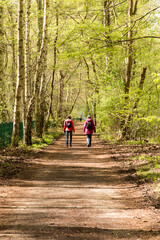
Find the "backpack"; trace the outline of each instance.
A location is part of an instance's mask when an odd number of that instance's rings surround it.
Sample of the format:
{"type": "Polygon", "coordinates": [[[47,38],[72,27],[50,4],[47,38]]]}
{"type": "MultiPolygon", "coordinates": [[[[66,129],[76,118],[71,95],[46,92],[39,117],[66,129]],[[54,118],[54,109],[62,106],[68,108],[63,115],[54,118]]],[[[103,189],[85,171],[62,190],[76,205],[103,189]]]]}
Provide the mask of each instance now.
{"type": "Polygon", "coordinates": [[[66,124],[67,128],[71,128],[72,126],[71,121],[68,121],[66,124]]]}
{"type": "Polygon", "coordinates": [[[86,125],[87,130],[88,129],[91,129],[92,128],[92,124],[91,121],[88,121],[86,125]]]}

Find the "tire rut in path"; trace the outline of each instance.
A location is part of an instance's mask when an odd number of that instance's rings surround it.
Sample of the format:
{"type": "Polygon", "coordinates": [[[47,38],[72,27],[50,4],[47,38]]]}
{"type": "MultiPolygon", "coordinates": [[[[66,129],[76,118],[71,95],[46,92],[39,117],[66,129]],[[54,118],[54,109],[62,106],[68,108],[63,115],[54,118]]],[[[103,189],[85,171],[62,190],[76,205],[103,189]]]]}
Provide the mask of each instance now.
{"type": "Polygon", "coordinates": [[[98,240],[109,239],[113,240],[120,239],[143,239],[160,240],[160,221],[159,217],[160,211],[151,206],[147,201],[141,190],[133,183],[126,182],[126,174],[121,171],[121,162],[114,160],[110,148],[104,147],[102,143],[93,134],[93,141],[91,149],[86,147],[86,138],[82,131],[82,124],[76,124],[76,134],[73,135],[73,148],[65,148],[65,135],[54,144],[42,150],[38,156],[30,162],[30,167],[17,178],[10,181],[8,185],[0,187],[0,200],[1,204],[0,212],[1,216],[0,223],[0,239],[5,240],[21,240],[46,239],[50,240],[54,239],[59,240],[71,239],[98,240]]]}

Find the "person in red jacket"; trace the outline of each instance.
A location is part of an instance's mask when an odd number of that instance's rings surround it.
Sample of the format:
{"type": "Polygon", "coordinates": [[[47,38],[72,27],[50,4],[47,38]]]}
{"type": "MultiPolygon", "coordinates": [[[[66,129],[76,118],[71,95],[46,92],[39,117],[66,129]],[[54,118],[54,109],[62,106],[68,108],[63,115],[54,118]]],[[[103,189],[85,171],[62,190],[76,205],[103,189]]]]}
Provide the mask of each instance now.
{"type": "Polygon", "coordinates": [[[94,120],[92,120],[90,115],[89,114],[84,124],[84,128],[83,129],[86,135],[87,139],[87,146],[90,147],[91,147],[91,143],[93,131],[96,132],[95,125],[93,121],[94,120]]]}
{"type": "Polygon", "coordinates": [[[70,136],[70,147],[72,147],[72,131],[75,132],[75,130],[73,120],[72,120],[70,115],[69,115],[64,122],[64,133],[66,133],[66,145],[68,148],[68,144],[69,134],[70,136]]]}

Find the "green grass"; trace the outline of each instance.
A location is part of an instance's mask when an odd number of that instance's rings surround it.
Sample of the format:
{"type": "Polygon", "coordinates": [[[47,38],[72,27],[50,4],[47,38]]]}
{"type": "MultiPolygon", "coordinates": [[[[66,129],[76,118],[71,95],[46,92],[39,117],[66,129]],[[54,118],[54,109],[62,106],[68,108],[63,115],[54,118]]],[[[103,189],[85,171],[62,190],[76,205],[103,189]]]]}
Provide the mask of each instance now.
{"type": "Polygon", "coordinates": [[[126,145],[141,145],[141,141],[132,140],[128,140],[124,142],[126,145]]]}
{"type": "Polygon", "coordinates": [[[160,170],[159,172],[160,166],[160,156],[149,156],[141,155],[143,156],[139,156],[135,158],[140,161],[140,163],[137,170],[137,174],[143,179],[145,180],[149,180],[154,182],[157,181],[157,182],[160,181],[160,170]]]}
{"type": "Polygon", "coordinates": [[[53,143],[54,140],[59,138],[61,136],[62,132],[61,130],[55,130],[51,132],[47,134],[46,134],[41,138],[33,137],[32,141],[33,141],[32,145],[32,149],[37,149],[42,148],[53,143]]]}

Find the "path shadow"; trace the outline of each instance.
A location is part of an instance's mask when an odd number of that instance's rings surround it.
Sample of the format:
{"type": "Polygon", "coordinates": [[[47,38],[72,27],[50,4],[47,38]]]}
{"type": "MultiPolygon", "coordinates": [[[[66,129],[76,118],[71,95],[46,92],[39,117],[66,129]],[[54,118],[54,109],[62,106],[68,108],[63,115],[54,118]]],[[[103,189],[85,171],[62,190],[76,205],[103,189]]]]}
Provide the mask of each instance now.
{"type": "Polygon", "coordinates": [[[96,228],[80,227],[52,226],[46,225],[48,224],[39,225],[37,224],[36,226],[31,224],[27,226],[21,224],[17,226],[10,225],[2,226],[0,228],[1,231],[5,231],[9,232],[14,230],[18,234],[23,234],[28,235],[28,239],[47,240],[80,240],[118,240],[122,239],[131,240],[136,240],[140,238],[147,239],[160,239],[160,232],[158,231],[149,231],[133,229],[110,229],[105,228],[103,229],[95,227],[96,228]]]}

